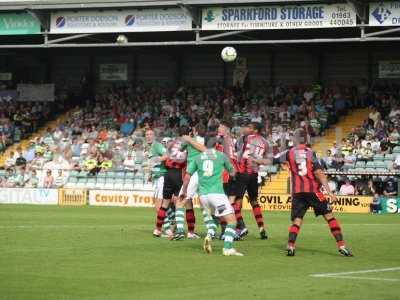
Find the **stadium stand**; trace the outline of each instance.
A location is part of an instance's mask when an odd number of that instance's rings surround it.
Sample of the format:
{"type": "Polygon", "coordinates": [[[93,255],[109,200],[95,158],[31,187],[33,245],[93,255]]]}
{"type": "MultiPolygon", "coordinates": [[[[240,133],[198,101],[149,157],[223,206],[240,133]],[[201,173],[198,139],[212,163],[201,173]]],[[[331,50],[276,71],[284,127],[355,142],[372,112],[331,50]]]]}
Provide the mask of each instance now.
{"type": "MultiPolygon", "coordinates": [[[[2,185],[9,187],[30,185],[32,175],[39,178],[33,180],[39,186],[44,186],[47,176],[47,170],[52,170],[53,180],[48,180],[55,188],[56,184],[65,182],[66,188],[141,189],[149,184],[151,165],[146,158],[147,153],[146,144],[143,139],[145,130],[151,127],[155,129],[160,140],[164,143],[176,135],[179,127],[203,122],[209,127],[217,124],[219,119],[231,119],[233,123],[232,133],[237,139],[242,125],[250,121],[259,121],[266,125],[269,138],[273,141],[275,155],[282,147],[282,143],[288,144],[294,129],[300,127],[305,128],[310,137],[314,138],[325,132],[328,127],[336,122],[338,109],[336,102],[345,99],[352,99],[357,96],[349,94],[342,98],[338,90],[335,98],[330,89],[321,90],[320,86],[310,88],[304,87],[279,87],[275,89],[267,89],[248,92],[240,89],[226,89],[221,87],[197,88],[180,87],[176,92],[158,88],[137,88],[131,96],[126,88],[112,89],[102,95],[96,95],[94,103],[88,103],[54,127],[50,127],[31,140],[23,155],[26,161],[26,171],[21,175],[21,168],[13,157],[5,160],[5,166],[9,171],[3,170],[2,185]],[[60,168],[62,173],[58,175],[60,168]]],[[[278,172],[277,167],[267,166],[261,171],[264,177],[278,172]]],[[[352,100],[344,101],[344,113],[352,107],[352,100]]]]}

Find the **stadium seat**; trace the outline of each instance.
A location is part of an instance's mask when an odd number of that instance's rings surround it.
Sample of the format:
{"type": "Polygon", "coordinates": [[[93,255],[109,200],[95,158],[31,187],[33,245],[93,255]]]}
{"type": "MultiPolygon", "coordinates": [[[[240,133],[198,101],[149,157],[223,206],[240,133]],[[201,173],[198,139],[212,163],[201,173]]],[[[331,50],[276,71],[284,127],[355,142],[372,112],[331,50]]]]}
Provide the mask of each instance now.
{"type": "Polygon", "coordinates": [[[77,183],[75,184],[76,188],[84,188],[86,186],[87,182],[87,178],[79,178],[77,183]]]}
{"type": "Polygon", "coordinates": [[[366,164],[366,168],[375,168],[375,162],[373,161],[368,161],[366,164]]]}
{"type": "Polygon", "coordinates": [[[124,179],[122,178],[117,178],[115,181],[114,185],[114,189],[122,190],[124,187],[124,179]]]}
{"type": "Polygon", "coordinates": [[[123,178],[121,179],[125,178],[125,172],[123,171],[119,171],[115,173],[115,178],[123,178]]]}
{"type": "Polygon", "coordinates": [[[397,147],[394,147],[392,152],[396,154],[400,154],[400,146],[395,146],[397,147]]]}
{"type": "Polygon", "coordinates": [[[97,178],[105,178],[107,174],[105,173],[107,172],[100,172],[97,174],[97,178]]]}
{"type": "Polygon", "coordinates": [[[384,155],[380,154],[375,154],[373,158],[375,162],[376,161],[383,161],[384,159],[384,155]]]}
{"type": "Polygon", "coordinates": [[[100,189],[104,188],[106,182],[105,178],[97,178],[97,181],[95,187],[100,189]]]}
{"type": "Polygon", "coordinates": [[[357,161],[355,165],[356,168],[365,168],[365,162],[363,161],[357,161]]]}
{"type": "Polygon", "coordinates": [[[133,179],[135,175],[134,174],[132,171],[127,171],[125,177],[127,179],[133,179]]]}
{"type": "Polygon", "coordinates": [[[374,161],[374,164],[375,168],[381,168],[385,169],[387,167],[385,162],[383,161],[374,161]]]}
{"type": "Polygon", "coordinates": [[[88,172],[86,171],[80,171],[78,175],[76,176],[81,177],[87,177],[88,176],[88,172]]]}
{"type": "Polygon", "coordinates": [[[112,171],[108,171],[107,173],[106,171],[106,177],[109,178],[115,178],[116,176],[116,172],[112,171]]]}
{"type": "Polygon", "coordinates": [[[387,161],[393,161],[395,158],[396,157],[392,154],[386,154],[384,160],[387,161]]]}
{"type": "Polygon", "coordinates": [[[92,188],[95,188],[96,186],[96,178],[90,178],[87,180],[86,187],[90,189],[92,188]]]}
{"type": "Polygon", "coordinates": [[[389,170],[389,171],[393,169],[393,165],[395,163],[392,161],[388,161],[390,160],[386,161],[385,162],[387,170],[389,170]]]}
{"type": "Polygon", "coordinates": [[[114,180],[109,180],[108,181],[109,177],[104,185],[104,188],[107,189],[113,189],[114,187],[114,180]]]}
{"type": "Polygon", "coordinates": [[[134,186],[135,183],[133,179],[127,179],[126,181],[125,179],[124,188],[126,190],[131,190],[135,187],[134,186]]]}

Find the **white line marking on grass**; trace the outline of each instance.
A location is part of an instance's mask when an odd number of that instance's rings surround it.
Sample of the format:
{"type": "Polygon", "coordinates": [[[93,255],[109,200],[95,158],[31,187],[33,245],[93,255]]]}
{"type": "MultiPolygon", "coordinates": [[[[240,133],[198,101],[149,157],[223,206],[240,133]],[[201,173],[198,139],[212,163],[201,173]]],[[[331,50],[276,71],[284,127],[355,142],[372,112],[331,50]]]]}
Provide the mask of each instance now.
{"type": "Polygon", "coordinates": [[[383,281],[387,281],[396,282],[400,281],[400,279],[392,278],[385,278],[369,277],[349,276],[347,275],[360,274],[377,273],[381,272],[400,271],[400,267],[392,267],[394,268],[372,269],[367,270],[351,271],[347,272],[331,273],[311,274],[310,276],[312,277],[323,278],[330,278],[351,279],[366,280],[383,281]]]}
{"type": "Polygon", "coordinates": [[[329,273],[313,274],[310,276],[317,277],[334,276],[338,275],[340,276],[344,275],[357,274],[371,273],[382,272],[395,271],[400,270],[400,267],[392,267],[394,268],[375,269],[364,270],[356,271],[345,272],[333,273],[329,273]]]}
{"type": "MultiPolygon", "coordinates": [[[[365,280],[382,281],[399,282],[400,280],[400,279],[384,278],[369,277],[365,277],[347,276],[335,276],[327,275],[329,276],[325,276],[322,278],[330,278],[347,279],[352,279],[365,280]]],[[[318,277],[322,277],[322,276],[320,276],[318,277]]],[[[317,277],[316,275],[315,277],[317,277]]]]}

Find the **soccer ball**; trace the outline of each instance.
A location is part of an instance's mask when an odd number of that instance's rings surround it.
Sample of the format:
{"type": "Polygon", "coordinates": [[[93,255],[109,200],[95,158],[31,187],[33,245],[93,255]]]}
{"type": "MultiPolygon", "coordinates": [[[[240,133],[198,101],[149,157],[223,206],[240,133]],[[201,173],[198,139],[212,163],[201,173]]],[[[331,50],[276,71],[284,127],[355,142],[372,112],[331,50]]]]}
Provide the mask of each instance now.
{"type": "Polygon", "coordinates": [[[237,53],[235,49],[236,48],[230,47],[226,47],[222,50],[221,54],[221,58],[226,62],[233,62],[237,57],[237,53]]]}
{"type": "Polygon", "coordinates": [[[125,35],[121,34],[119,35],[118,36],[116,40],[116,43],[121,44],[126,44],[128,42],[128,38],[125,35]]]}

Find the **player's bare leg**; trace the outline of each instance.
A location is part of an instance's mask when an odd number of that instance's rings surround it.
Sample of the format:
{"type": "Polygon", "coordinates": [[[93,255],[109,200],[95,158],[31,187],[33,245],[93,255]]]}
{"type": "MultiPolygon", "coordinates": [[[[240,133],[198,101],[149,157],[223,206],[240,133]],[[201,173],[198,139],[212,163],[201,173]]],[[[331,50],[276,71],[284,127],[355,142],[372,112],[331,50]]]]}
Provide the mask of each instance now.
{"type": "Polygon", "coordinates": [[[353,256],[352,252],[347,248],[344,240],[343,237],[342,231],[339,223],[336,219],[332,213],[328,213],[323,216],[326,221],[327,222],[331,232],[336,241],[339,253],[344,256],[353,256]]]}
{"type": "Polygon", "coordinates": [[[295,250],[296,246],[295,245],[297,237],[303,222],[303,219],[301,218],[295,218],[292,223],[292,224],[289,228],[289,235],[287,249],[287,256],[294,256],[295,254],[295,250]]]}

